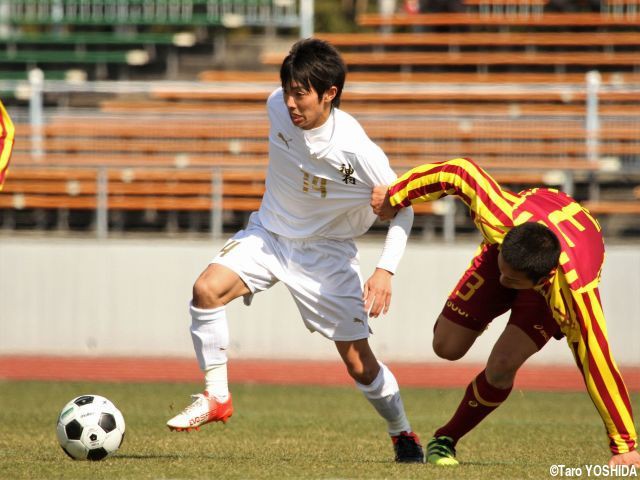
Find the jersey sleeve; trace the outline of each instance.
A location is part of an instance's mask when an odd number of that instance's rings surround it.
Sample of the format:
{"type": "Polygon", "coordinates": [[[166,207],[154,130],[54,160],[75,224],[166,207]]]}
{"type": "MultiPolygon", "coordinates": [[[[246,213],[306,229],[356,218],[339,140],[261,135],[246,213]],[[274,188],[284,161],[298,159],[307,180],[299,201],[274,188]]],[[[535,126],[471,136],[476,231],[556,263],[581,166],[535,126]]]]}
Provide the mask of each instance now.
{"type": "Polygon", "coordinates": [[[284,99],[282,87],[278,87],[271,93],[267,99],[266,105],[269,118],[272,123],[276,122],[277,123],[282,115],[282,111],[284,108],[284,99]]]}
{"type": "Polygon", "coordinates": [[[5,178],[8,170],[9,162],[13,148],[15,132],[14,126],[1,101],[0,103],[0,191],[2,190],[5,178]]]}
{"type": "Polygon", "coordinates": [[[363,181],[371,187],[382,185],[387,185],[397,179],[396,173],[392,170],[387,156],[379,146],[370,140],[362,129],[361,133],[362,139],[359,143],[360,150],[356,153],[361,171],[360,173],[363,181]]]}
{"type": "Polygon", "coordinates": [[[568,342],[578,366],[582,373],[587,390],[603,421],[610,441],[609,446],[613,454],[625,453],[635,449],[637,445],[637,436],[634,425],[629,395],[621,375],[610,351],[604,316],[597,287],[576,292],[571,292],[572,310],[576,321],[580,327],[580,335],[576,340],[568,342]]]}
{"type": "MultiPolygon", "coordinates": [[[[389,225],[382,253],[376,266],[391,273],[395,273],[406,248],[406,244],[412,228],[414,216],[412,207],[399,212],[389,225]]],[[[360,145],[368,145],[359,154],[363,180],[372,188],[379,185],[387,185],[395,180],[397,176],[390,166],[387,156],[379,146],[369,140],[368,142],[361,142],[360,145]]]]}
{"type": "Polygon", "coordinates": [[[407,172],[389,186],[390,204],[395,207],[406,207],[413,204],[436,200],[447,195],[456,195],[466,204],[477,227],[489,243],[500,243],[509,228],[513,226],[513,214],[514,204],[519,200],[519,196],[503,189],[489,174],[470,159],[458,158],[449,161],[427,164],[415,168],[407,172]]]}
{"type": "Polygon", "coordinates": [[[395,272],[405,250],[408,237],[412,227],[414,215],[412,208],[402,209],[391,222],[387,233],[382,253],[376,267],[386,270],[391,273],[395,272]]]}

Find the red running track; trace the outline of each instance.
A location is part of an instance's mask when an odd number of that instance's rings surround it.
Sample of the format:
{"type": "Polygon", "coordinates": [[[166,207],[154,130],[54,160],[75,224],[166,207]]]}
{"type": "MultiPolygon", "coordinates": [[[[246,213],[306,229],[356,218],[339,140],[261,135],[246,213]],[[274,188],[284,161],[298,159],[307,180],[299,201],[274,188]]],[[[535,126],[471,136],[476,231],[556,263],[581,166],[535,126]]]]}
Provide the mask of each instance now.
{"type": "MultiPolygon", "coordinates": [[[[18,356],[0,356],[0,380],[92,381],[101,382],[202,382],[202,375],[193,359],[174,358],[100,357],[18,356]]],[[[351,385],[352,381],[340,362],[265,360],[233,360],[229,361],[229,379],[231,383],[257,383],[287,385],[351,385]]],[[[465,387],[484,366],[459,363],[389,363],[390,367],[402,387],[456,388],[465,387]]],[[[556,391],[583,391],[585,388],[577,368],[570,366],[524,366],[516,377],[515,388],[523,390],[556,391]]],[[[621,368],[628,390],[640,392],[640,367],[621,368]]]]}

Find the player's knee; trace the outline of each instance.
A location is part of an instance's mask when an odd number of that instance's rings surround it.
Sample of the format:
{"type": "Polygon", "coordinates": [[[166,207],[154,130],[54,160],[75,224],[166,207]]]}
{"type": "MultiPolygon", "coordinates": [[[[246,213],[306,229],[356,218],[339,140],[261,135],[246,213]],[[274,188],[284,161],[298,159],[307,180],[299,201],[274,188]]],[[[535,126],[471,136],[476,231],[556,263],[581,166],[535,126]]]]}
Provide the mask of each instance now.
{"type": "Polygon", "coordinates": [[[377,362],[375,365],[361,364],[357,365],[349,363],[346,363],[346,367],[349,374],[355,381],[363,385],[369,385],[375,380],[380,368],[377,362]]]}
{"type": "Polygon", "coordinates": [[[432,344],[434,352],[438,357],[448,360],[453,361],[458,360],[463,357],[467,350],[460,346],[446,339],[442,339],[435,336],[432,344]]]}
{"type": "Polygon", "coordinates": [[[222,302],[220,298],[220,294],[217,288],[214,279],[208,276],[202,276],[195,281],[193,288],[193,305],[199,308],[216,308],[222,306],[222,302]]]}

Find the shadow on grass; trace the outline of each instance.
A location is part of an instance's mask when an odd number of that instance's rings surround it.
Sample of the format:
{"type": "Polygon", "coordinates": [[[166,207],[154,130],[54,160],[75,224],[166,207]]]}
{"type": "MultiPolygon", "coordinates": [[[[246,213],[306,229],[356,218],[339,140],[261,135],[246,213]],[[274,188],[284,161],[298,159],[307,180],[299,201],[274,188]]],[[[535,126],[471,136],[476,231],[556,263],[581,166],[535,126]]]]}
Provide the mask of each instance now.
{"type": "Polygon", "coordinates": [[[506,466],[512,466],[517,464],[517,462],[503,461],[465,461],[458,467],[452,467],[457,468],[469,466],[489,467],[506,466]]]}
{"type": "Polygon", "coordinates": [[[159,459],[177,459],[184,458],[184,455],[170,454],[119,454],[108,458],[109,461],[126,460],[136,460],[159,459]]]}
{"type": "MultiPolygon", "coordinates": [[[[225,456],[226,455],[196,454],[192,455],[178,454],[118,454],[107,458],[109,461],[120,460],[145,460],[154,459],[159,460],[163,459],[172,460],[184,460],[192,458],[197,458],[201,460],[239,460],[255,460],[255,457],[248,455],[243,456],[239,455],[225,456]]],[[[282,459],[282,461],[288,461],[288,459],[282,459]]]]}

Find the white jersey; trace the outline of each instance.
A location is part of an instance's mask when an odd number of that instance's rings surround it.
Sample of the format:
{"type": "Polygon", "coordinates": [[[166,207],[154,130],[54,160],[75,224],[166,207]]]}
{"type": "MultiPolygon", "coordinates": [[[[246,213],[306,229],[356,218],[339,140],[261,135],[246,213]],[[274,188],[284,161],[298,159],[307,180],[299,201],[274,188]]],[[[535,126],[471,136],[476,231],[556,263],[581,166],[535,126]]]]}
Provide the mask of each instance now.
{"type": "MultiPolygon", "coordinates": [[[[267,104],[270,123],[269,146],[269,164],[266,181],[266,189],[259,212],[260,221],[265,228],[274,233],[291,239],[302,238],[352,239],[365,233],[377,218],[369,205],[372,188],[378,185],[387,185],[397,179],[384,152],[370,140],[361,126],[353,117],[341,110],[333,108],[330,117],[322,126],[311,130],[304,130],[293,125],[284,101],[282,88],[278,88],[269,97],[267,104]]],[[[402,255],[413,217],[411,209],[402,209],[394,222],[400,227],[395,229],[395,235],[388,235],[385,247],[386,258],[378,266],[393,272],[402,255]]]]}
{"type": "Polygon", "coordinates": [[[320,237],[338,239],[346,239],[360,236],[370,228],[376,218],[369,205],[372,188],[377,185],[386,185],[397,179],[384,152],[370,140],[358,122],[347,113],[334,108],[328,120],[321,127],[306,131],[295,126],[291,120],[283,98],[282,89],[277,89],[269,98],[267,103],[270,122],[269,149],[270,158],[266,182],[266,191],[259,211],[261,223],[270,231],[289,238],[301,238],[320,237]]]}

